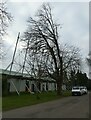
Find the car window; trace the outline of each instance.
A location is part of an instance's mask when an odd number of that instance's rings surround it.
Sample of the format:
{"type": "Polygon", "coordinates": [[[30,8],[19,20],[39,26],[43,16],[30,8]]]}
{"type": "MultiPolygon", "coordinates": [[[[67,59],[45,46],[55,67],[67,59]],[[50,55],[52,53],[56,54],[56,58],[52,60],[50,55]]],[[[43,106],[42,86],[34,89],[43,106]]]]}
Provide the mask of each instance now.
{"type": "Polygon", "coordinates": [[[80,88],[81,91],[83,88],[80,88]]]}
{"type": "Polygon", "coordinates": [[[79,89],[79,87],[75,87],[72,89],[79,89]]]}

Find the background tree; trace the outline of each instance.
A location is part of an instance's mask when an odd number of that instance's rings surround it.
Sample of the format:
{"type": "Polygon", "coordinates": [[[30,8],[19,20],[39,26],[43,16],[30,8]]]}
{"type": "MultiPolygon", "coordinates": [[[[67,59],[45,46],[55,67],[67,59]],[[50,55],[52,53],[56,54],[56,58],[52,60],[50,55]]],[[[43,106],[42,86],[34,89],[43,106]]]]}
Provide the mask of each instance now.
{"type": "Polygon", "coordinates": [[[6,28],[7,28],[10,21],[12,21],[12,17],[10,13],[7,11],[6,2],[0,2],[0,37],[4,35],[6,32],[6,28]]]}
{"type": "Polygon", "coordinates": [[[82,72],[78,70],[79,71],[71,71],[71,78],[70,76],[71,82],[71,87],[74,86],[86,86],[87,88],[88,84],[87,86],[88,82],[88,78],[86,73],[82,73],[82,72]]]}
{"type": "Polygon", "coordinates": [[[29,18],[27,22],[28,22],[28,27],[25,33],[24,32],[23,40],[27,43],[29,40],[29,47],[28,45],[29,52],[27,52],[31,55],[31,59],[36,55],[37,57],[41,57],[42,59],[42,63],[39,59],[39,63],[41,63],[41,69],[42,67],[44,72],[53,79],[56,80],[57,86],[57,94],[60,95],[62,91],[63,77],[64,71],[69,71],[69,67],[70,68],[72,69],[77,67],[79,62],[80,61],[78,55],[78,51],[74,48],[76,47],[71,47],[68,51],[68,48],[67,47],[63,49],[59,42],[59,34],[58,30],[60,27],[60,25],[56,23],[55,22],[54,17],[53,19],[51,8],[49,4],[43,4],[41,8],[37,13],[36,18],[34,19],[30,17],[29,18]]]}
{"type": "Polygon", "coordinates": [[[8,3],[4,2],[1,0],[0,5],[0,55],[1,53],[0,59],[1,59],[3,54],[2,45],[3,41],[3,37],[6,33],[7,28],[11,20],[12,22],[13,18],[9,12],[7,10],[6,4],[8,3]]]}

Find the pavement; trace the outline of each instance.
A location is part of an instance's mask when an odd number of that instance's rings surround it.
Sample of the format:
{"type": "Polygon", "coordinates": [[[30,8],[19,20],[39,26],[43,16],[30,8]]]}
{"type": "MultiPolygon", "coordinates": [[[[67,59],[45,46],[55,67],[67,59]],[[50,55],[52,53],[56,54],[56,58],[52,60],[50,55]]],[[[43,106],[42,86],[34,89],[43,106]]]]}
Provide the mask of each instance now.
{"type": "Polygon", "coordinates": [[[88,118],[90,116],[89,109],[90,111],[89,106],[89,100],[91,95],[89,92],[87,95],[77,96],[73,96],[67,97],[60,99],[44,103],[39,104],[26,107],[24,107],[8,111],[4,112],[3,111],[3,115],[2,113],[3,118],[88,118]]]}

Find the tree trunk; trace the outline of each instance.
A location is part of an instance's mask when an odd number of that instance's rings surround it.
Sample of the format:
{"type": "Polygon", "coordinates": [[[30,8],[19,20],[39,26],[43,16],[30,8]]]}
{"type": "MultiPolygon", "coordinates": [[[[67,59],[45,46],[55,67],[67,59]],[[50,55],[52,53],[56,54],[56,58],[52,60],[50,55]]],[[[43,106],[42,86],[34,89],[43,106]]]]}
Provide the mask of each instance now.
{"type": "Polygon", "coordinates": [[[63,79],[63,61],[61,56],[60,58],[60,69],[58,82],[59,83],[58,87],[58,91],[60,91],[56,93],[59,95],[62,95],[62,91],[63,79]]]}
{"type": "Polygon", "coordinates": [[[59,78],[57,81],[57,95],[62,95],[62,82],[59,78]]]}
{"type": "Polygon", "coordinates": [[[63,71],[62,66],[63,68],[62,60],[61,58],[61,69],[60,74],[57,79],[57,95],[62,95],[62,90],[63,78],[63,71]]]}

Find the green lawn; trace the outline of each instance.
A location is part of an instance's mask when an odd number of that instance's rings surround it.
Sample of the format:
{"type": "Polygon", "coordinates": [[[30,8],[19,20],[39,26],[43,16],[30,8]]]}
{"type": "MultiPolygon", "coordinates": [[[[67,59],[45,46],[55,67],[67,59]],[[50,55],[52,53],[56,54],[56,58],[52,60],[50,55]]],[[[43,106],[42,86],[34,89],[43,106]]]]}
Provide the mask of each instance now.
{"type": "Polygon", "coordinates": [[[0,96],[0,113],[2,110],[2,98],[0,96]]]}
{"type": "Polygon", "coordinates": [[[57,97],[56,92],[44,92],[36,94],[32,95],[34,94],[26,93],[21,93],[19,97],[16,93],[14,93],[8,96],[2,98],[2,110],[4,111],[16,108],[27,106],[31,105],[45,102],[53,100],[63,98],[61,97],[66,97],[71,95],[71,92],[70,91],[66,91],[65,93],[64,91],[62,96],[58,96],[57,97]]]}

